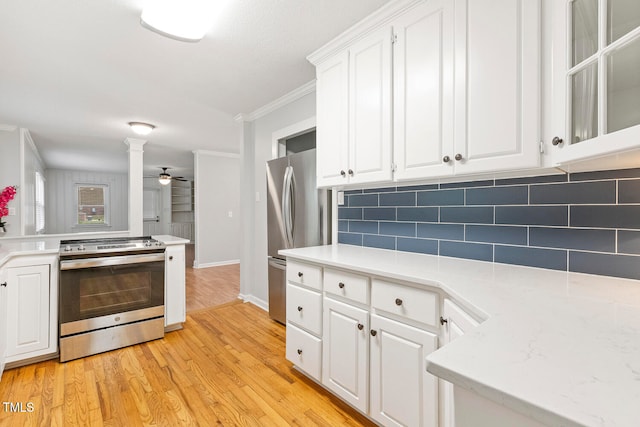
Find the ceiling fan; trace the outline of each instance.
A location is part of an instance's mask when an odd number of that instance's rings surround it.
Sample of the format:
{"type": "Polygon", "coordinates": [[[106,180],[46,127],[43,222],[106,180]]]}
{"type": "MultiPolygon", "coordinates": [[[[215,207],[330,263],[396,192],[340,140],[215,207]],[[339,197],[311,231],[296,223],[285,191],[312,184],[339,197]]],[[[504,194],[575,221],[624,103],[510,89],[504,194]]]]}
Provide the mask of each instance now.
{"type": "Polygon", "coordinates": [[[162,171],[158,176],[158,179],[161,185],[167,185],[172,181],[170,180],[182,181],[187,182],[185,181],[189,181],[183,177],[179,176],[171,176],[167,171],[170,167],[161,167],[162,171]]]}

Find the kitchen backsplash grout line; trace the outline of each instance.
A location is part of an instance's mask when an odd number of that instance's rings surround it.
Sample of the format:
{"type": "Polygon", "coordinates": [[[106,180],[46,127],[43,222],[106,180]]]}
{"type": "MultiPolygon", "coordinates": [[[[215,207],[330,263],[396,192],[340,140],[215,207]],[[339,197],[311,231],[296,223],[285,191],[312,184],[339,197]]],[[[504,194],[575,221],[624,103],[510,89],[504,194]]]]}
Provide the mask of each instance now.
{"type": "Polygon", "coordinates": [[[566,175],[557,175],[474,182],[449,183],[373,188],[345,192],[345,206],[338,206],[339,222],[338,241],[343,243],[376,246],[476,259],[490,259],[495,262],[536,266],[640,279],[640,267],[635,266],[640,257],[640,195],[635,196],[640,184],[640,169],[566,175]],[[553,261],[561,250],[567,255],[563,262],[553,261]],[[563,221],[556,216],[563,212],[563,221]],[[619,181],[628,182],[623,187],[619,181]]]}

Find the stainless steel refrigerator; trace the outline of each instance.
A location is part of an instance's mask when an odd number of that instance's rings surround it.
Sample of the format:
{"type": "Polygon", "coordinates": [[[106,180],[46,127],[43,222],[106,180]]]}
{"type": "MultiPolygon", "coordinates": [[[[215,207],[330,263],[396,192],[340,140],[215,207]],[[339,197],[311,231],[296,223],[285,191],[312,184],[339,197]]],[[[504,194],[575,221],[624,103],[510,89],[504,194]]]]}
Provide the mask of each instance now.
{"type": "Polygon", "coordinates": [[[329,190],[317,190],[316,185],[316,149],[293,154],[267,162],[267,199],[269,310],[270,318],[284,324],[286,320],[286,279],[285,274],[286,260],[277,252],[281,249],[307,247],[331,243],[331,195],[329,190]]]}

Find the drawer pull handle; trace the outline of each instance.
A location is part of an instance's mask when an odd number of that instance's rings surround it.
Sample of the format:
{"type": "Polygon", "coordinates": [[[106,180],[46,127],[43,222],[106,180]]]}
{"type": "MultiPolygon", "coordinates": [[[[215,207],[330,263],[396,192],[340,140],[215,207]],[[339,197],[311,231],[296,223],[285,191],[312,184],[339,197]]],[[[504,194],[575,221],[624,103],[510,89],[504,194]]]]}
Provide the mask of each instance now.
{"type": "Polygon", "coordinates": [[[341,176],[344,177],[346,176],[346,172],[343,170],[341,170],[340,173],[341,176]]]}
{"type": "Polygon", "coordinates": [[[301,350],[303,349],[297,349],[298,356],[299,355],[301,355],[303,351],[301,350]]]}
{"type": "Polygon", "coordinates": [[[371,336],[375,336],[377,335],[377,331],[372,329],[371,331],[370,329],[370,332],[371,336]]]}
{"type": "Polygon", "coordinates": [[[440,316],[440,324],[443,325],[449,322],[447,321],[449,320],[442,318],[444,317],[440,316]]]}
{"type": "Polygon", "coordinates": [[[301,272],[299,271],[297,275],[299,276],[297,277],[301,277],[299,278],[303,277],[303,272],[301,272]]]}
{"type": "Polygon", "coordinates": [[[395,303],[397,306],[401,306],[403,302],[402,299],[398,298],[395,299],[395,303]]]}
{"type": "Polygon", "coordinates": [[[345,287],[345,284],[342,282],[339,282],[338,286],[341,290],[342,289],[345,287]]]}
{"type": "Polygon", "coordinates": [[[303,307],[302,306],[298,306],[297,309],[300,313],[303,309],[303,307]]]}
{"type": "Polygon", "coordinates": [[[364,326],[364,325],[359,323],[357,326],[358,330],[363,330],[364,326]]]}
{"type": "Polygon", "coordinates": [[[173,260],[173,256],[169,256],[169,259],[170,261],[173,260]]]}
{"type": "Polygon", "coordinates": [[[2,282],[4,283],[0,283],[1,288],[2,287],[6,287],[7,286],[7,282],[2,282]]]}

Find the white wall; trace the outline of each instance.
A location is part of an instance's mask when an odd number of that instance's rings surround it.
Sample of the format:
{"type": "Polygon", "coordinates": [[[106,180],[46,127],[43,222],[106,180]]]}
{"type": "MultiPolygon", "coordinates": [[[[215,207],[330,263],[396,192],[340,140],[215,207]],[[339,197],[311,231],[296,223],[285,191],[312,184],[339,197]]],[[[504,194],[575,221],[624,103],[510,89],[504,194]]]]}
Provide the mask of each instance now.
{"type": "Polygon", "coordinates": [[[315,90],[252,121],[250,125],[245,124],[243,142],[243,174],[251,174],[247,169],[253,167],[253,180],[247,179],[243,181],[243,228],[243,250],[241,262],[241,293],[243,298],[251,301],[265,308],[268,306],[267,228],[266,205],[266,162],[272,159],[272,141],[274,133],[316,116],[315,90]]]}
{"type": "Polygon", "coordinates": [[[9,186],[17,186],[18,188],[16,195],[13,201],[9,202],[8,207],[16,209],[16,216],[3,217],[2,220],[6,222],[6,233],[2,233],[3,236],[20,236],[22,225],[22,213],[20,209],[22,194],[19,179],[21,172],[20,135],[21,129],[14,127],[0,128],[0,191],[9,186]]]}
{"type": "Polygon", "coordinates": [[[84,171],[77,171],[50,169],[46,171],[46,202],[45,229],[48,234],[55,234],[97,231],[123,231],[128,229],[128,205],[129,185],[128,174],[119,174],[84,171]],[[76,192],[76,184],[109,184],[110,226],[88,226],[80,228],[76,226],[77,217],[76,210],[77,197],[76,192]]]}
{"type": "Polygon", "coordinates": [[[195,221],[196,227],[194,267],[199,268],[228,264],[240,262],[240,155],[231,153],[219,153],[207,151],[195,151],[194,156],[195,194],[195,221]]]}

